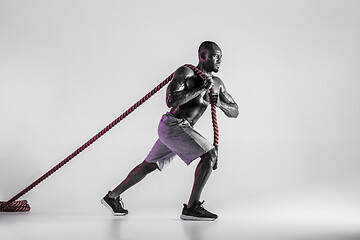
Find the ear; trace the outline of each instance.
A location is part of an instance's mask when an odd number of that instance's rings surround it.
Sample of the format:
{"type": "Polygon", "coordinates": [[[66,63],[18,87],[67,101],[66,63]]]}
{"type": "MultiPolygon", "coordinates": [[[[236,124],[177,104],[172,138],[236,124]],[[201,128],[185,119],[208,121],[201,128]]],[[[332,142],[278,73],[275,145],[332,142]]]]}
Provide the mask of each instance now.
{"type": "Polygon", "coordinates": [[[207,59],[207,55],[205,51],[200,54],[200,59],[205,61],[207,59]]]}

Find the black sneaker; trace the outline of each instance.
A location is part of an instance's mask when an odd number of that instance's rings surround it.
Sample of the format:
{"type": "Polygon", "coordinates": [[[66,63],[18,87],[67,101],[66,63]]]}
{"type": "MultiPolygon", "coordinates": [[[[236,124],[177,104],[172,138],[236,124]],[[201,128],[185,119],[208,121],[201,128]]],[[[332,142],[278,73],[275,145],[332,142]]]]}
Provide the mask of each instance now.
{"type": "Polygon", "coordinates": [[[184,204],[184,207],[182,213],[180,217],[183,220],[187,220],[206,221],[212,221],[216,219],[217,219],[218,216],[206,210],[202,205],[204,202],[203,200],[202,202],[198,201],[194,202],[194,203],[192,207],[188,208],[187,204],[184,204]]]}
{"type": "Polygon", "coordinates": [[[109,191],[101,201],[101,203],[105,206],[111,211],[114,216],[123,216],[127,214],[128,214],[128,210],[124,209],[124,205],[121,198],[119,197],[118,197],[115,199],[109,197],[109,195],[111,191],[109,191]]]}

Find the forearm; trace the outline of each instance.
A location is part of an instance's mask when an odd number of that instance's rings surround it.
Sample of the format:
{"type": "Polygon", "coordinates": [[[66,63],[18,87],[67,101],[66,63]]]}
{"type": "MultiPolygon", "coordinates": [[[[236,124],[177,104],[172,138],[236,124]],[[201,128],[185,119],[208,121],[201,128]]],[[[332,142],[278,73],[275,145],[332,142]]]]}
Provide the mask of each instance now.
{"type": "Polygon", "coordinates": [[[236,118],[239,114],[238,105],[235,103],[227,103],[220,101],[219,100],[219,105],[218,107],[224,112],[226,116],[233,118],[236,118]]]}

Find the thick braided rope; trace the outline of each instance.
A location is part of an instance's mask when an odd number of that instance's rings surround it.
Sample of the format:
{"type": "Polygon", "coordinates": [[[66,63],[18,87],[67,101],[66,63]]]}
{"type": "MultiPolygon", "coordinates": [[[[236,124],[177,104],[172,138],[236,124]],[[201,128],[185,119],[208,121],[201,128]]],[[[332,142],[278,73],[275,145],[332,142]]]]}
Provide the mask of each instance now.
{"type": "MultiPolygon", "coordinates": [[[[213,144],[218,150],[219,136],[219,131],[217,121],[216,110],[216,106],[213,104],[211,104],[211,112],[213,128],[214,137],[213,140],[213,144]]],[[[191,69],[198,75],[203,79],[207,77],[207,75],[199,69],[194,66],[193,66],[189,64],[184,65],[188,67],[191,69]]],[[[214,89],[212,86],[210,90],[213,94],[214,91],[214,89]]]]}
{"type": "Polygon", "coordinates": [[[174,73],[173,73],[152,90],[126,111],[93,137],[80,147],[62,161],[47,172],[23,190],[6,202],[0,202],[0,211],[13,212],[29,211],[31,206],[26,205],[25,201],[15,201],[18,199],[40,183],[51,175],[89,146],[102,136],[142,104],[173,79],[174,73]]]}
{"type": "MultiPolygon", "coordinates": [[[[43,175],[23,190],[6,202],[0,202],[0,212],[22,212],[29,211],[30,207],[26,200],[16,201],[18,199],[36,186],[55,172],[67,163],[84,150],[107,132],[142,104],[173,79],[174,73],[173,73],[147,94],[131,107],[102,130],[97,134],[76,150],[66,158],[43,175]]],[[[218,129],[216,115],[216,105],[211,105],[212,120],[213,124],[214,136],[214,146],[218,149],[218,129]]],[[[207,75],[197,68],[189,64],[184,65],[190,68],[197,74],[204,79],[207,75]]],[[[212,92],[215,90],[211,87],[210,91],[212,92]]]]}
{"type": "MultiPolygon", "coordinates": [[[[212,118],[213,132],[214,136],[213,139],[213,143],[214,147],[218,150],[219,136],[219,131],[217,122],[216,107],[214,104],[211,104],[211,113],[212,118]]],[[[193,66],[189,64],[184,65],[190,68],[203,79],[207,77],[207,75],[199,69],[194,66],[193,66]]],[[[213,166],[213,170],[216,170],[217,168],[218,162],[217,159],[213,166]]],[[[214,93],[214,89],[212,86],[210,89],[210,92],[214,93]]],[[[210,103],[211,103],[211,99],[209,99],[210,103]]]]}
{"type": "Polygon", "coordinates": [[[10,203],[6,206],[5,207],[5,203],[0,203],[0,208],[2,205],[5,209],[2,211],[11,212],[26,212],[31,210],[30,206],[27,202],[27,200],[22,200],[20,201],[15,201],[10,203]]]}

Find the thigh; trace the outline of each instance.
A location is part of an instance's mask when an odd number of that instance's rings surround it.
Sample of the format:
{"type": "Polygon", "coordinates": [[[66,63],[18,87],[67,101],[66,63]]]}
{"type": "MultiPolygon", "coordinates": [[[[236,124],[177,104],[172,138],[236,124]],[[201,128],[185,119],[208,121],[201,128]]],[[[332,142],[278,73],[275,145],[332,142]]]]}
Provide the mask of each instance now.
{"type": "Polygon", "coordinates": [[[159,139],[158,139],[153,146],[149,153],[145,159],[146,162],[151,163],[156,163],[158,166],[159,170],[162,170],[164,166],[168,164],[172,160],[175,155],[175,153],[170,149],[159,139]]]}
{"type": "Polygon", "coordinates": [[[177,154],[186,164],[190,164],[194,160],[214,148],[213,145],[198,132],[185,120],[183,120],[174,124],[174,121],[169,120],[159,126],[159,137],[162,143],[173,152],[177,154]]]}

